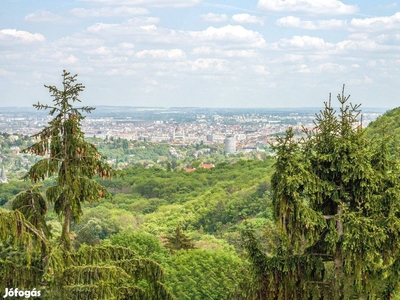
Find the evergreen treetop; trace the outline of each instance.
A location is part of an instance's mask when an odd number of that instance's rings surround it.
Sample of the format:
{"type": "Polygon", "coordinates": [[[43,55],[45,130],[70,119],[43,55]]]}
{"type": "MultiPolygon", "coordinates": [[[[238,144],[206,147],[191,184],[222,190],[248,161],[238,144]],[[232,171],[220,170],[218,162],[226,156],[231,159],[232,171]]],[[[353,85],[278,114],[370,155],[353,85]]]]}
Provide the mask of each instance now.
{"type": "Polygon", "coordinates": [[[85,106],[79,107],[72,106],[76,102],[81,102],[78,97],[85,87],[81,84],[76,82],[77,75],[72,75],[64,70],[62,75],[63,79],[63,85],[62,89],[52,86],[45,86],[49,91],[53,99],[53,105],[37,104],[33,105],[39,110],[50,110],[49,114],[55,117],[41,131],[33,136],[38,141],[22,151],[44,157],[31,167],[24,178],[29,179],[35,183],[46,178],[55,177],[55,184],[46,190],[46,199],[54,205],[54,209],[57,214],[64,217],[61,239],[61,243],[69,250],[71,246],[70,235],[70,223],[78,221],[82,213],[82,203],[86,201],[91,203],[100,199],[111,196],[106,189],[94,180],[95,175],[111,179],[114,173],[113,169],[105,161],[105,157],[98,152],[96,146],[86,141],[82,129],[83,113],[90,113],[94,108],[85,106]]]}
{"type": "Polygon", "coordinates": [[[400,175],[399,162],[390,155],[386,136],[372,142],[366,139],[365,130],[361,127],[359,106],[348,103],[349,96],[344,96],[344,86],[342,93],[337,96],[340,106],[338,114],[332,106],[330,100],[325,103],[325,107],[316,117],[314,130],[303,130],[305,137],[299,140],[295,139],[293,132],[289,129],[284,138],[278,138],[278,143],[274,148],[277,154],[274,173],[271,179],[272,197],[272,205],[274,216],[280,230],[279,243],[274,255],[268,256],[262,253],[251,232],[247,233],[246,243],[251,259],[258,269],[262,293],[269,299],[349,299],[353,297],[368,297],[368,299],[380,299],[389,295],[397,285],[398,272],[395,268],[400,254],[400,175]]]}

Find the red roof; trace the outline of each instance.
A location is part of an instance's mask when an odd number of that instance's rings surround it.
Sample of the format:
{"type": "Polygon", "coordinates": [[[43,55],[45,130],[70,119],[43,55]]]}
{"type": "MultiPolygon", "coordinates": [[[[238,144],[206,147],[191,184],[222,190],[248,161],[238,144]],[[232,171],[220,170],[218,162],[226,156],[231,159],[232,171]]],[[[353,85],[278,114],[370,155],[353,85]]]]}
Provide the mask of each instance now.
{"type": "Polygon", "coordinates": [[[202,168],[209,169],[214,167],[214,164],[200,164],[199,167],[202,168]]]}

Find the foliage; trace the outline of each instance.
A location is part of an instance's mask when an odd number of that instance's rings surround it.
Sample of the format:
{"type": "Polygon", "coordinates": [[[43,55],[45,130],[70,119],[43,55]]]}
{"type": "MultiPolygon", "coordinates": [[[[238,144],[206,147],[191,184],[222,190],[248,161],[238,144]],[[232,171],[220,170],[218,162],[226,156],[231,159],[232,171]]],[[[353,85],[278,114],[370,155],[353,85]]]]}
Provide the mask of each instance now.
{"type": "Polygon", "coordinates": [[[166,284],[171,289],[171,293],[178,299],[186,300],[211,299],[209,300],[232,299],[241,299],[238,289],[245,280],[250,280],[247,276],[248,272],[245,265],[236,255],[217,250],[210,250],[197,249],[193,250],[181,250],[176,252],[171,259],[166,284]]]}
{"type": "Polygon", "coordinates": [[[6,208],[10,209],[11,207],[11,202],[10,200],[19,193],[30,189],[30,185],[28,182],[20,181],[11,181],[6,184],[0,184],[0,205],[6,208]]]}
{"type": "Polygon", "coordinates": [[[40,269],[42,266],[32,264],[32,259],[49,252],[49,245],[44,235],[28,221],[25,218],[21,212],[17,211],[7,211],[0,208],[0,233],[1,247],[0,264],[1,268],[0,279],[0,289],[3,290],[7,287],[19,286],[34,287],[38,284],[41,272],[40,269]],[[19,249],[24,249],[22,257],[19,249]]]}
{"type": "Polygon", "coordinates": [[[338,97],[341,107],[338,115],[332,107],[331,102],[325,103],[325,108],[316,118],[314,131],[304,131],[306,137],[302,140],[296,141],[291,130],[287,131],[286,137],[278,139],[279,143],[274,148],[277,154],[277,158],[271,182],[274,217],[281,231],[277,237],[279,243],[273,256],[267,256],[257,249],[257,243],[251,239],[251,232],[247,238],[247,247],[252,261],[258,271],[261,293],[269,299],[346,299],[364,297],[368,295],[368,299],[377,299],[388,296],[393,291],[393,279],[399,277],[394,267],[399,256],[400,208],[399,204],[400,191],[399,162],[389,155],[387,137],[375,142],[368,141],[358,119],[359,113],[359,105],[347,105],[348,97],[343,92],[338,97]]]}
{"type": "Polygon", "coordinates": [[[57,214],[64,217],[63,228],[61,238],[61,244],[71,250],[70,231],[70,221],[78,221],[82,213],[82,201],[92,202],[110,195],[107,190],[92,178],[97,174],[103,178],[112,178],[113,171],[109,165],[104,162],[105,157],[100,154],[95,146],[85,141],[84,134],[81,129],[81,122],[84,118],[81,113],[90,113],[94,108],[84,106],[77,108],[72,106],[76,102],[81,102],[78,97],[84,86],[79,83],[75,83],[77,75],[72,76],[64,70],[63,75],[63,87],[61,91],[56,86],[46,86],[53,98],[54,105],[44,105],[39,103],[34,105],[38,110],[45,109],[50,109],[50,115],[55,117],[41,131],[33,136],[38,141],[22,151],[44,157],[31,167],[25,177],[35,183],[48,177],[56,176],[56,183],[45,191],[47,200],[54,205],[54,209],[57,214]]]}
{"type": "Polygon", "coordinates": [[[94,247],[84,246],[76,253],[67,252],[63,253],[64,263],[54,275],[54,281],[51,283],[48,295],[50,299],[81,299],[157,299],[162,300],[172,299],[168,291],[161,282],[163,278],[163,268],[152,260],[139,258],[136,253],[124,247],[112,246],[98,246],[94,247]],[[146,284],[144,287],[139,285],[141,280],[145,280],[146,284]]]}
{"type": "Polygon", "coordinates": [[[174,234],[166,237],[166,241],[165,246],[169,249],[170,249],[171,253],[175,253],[175,251],[180,250],[186,250],[193,249],[195,248],[193,242],[194,241],[191,241],[189,237],[184,234],[181,227],[179,225],[175,230],[174,234]]]}
{"type": "MultiPolygon", "coordinates": [[[[53,86],[47,86],[53,98],[54,106],[38,104],[34,106],[38,109],[50,109],[50,115],[55,116],[44,129],[35,135],[36,143],[23,151],[44,157],[30,168],[25,177],[35,183],[46,178],[55,178],[55,184],[47,188],[46,198],[54,207],[55,213],[64,218],[59,247],[53,247],[49,239],[50,235],[45,221],[47,208],[44,198],[36,187],[18,195],[13,202],[14,212],[0,211],[0,236],[2,243],[0,249],[0,263],[2,267],[1,282],[4,287],[41,287],[45,299],[172,299],[171,295],[162,283],[163,275],[163,268],[151,259],[143,259],[130,249],[117,246],[81,246],[78,252],[72,250],[70,223],[79,221],[83,213],[82,207],[84,202],[90,203],[112,195],[94,179],[95,174],[103,178],[112,178],[114,172],[94,145],[87,142],[81,129],[82,112],[90,112],[93,108],[86,107],[74,108],[73,103],[79,100],[78,95],[83,89],[82,84],[74,84],[77,75],[72,76],[64,70],[63,77],[63,89],[60,90],[53,86]],[[10,245],[26,254],[25,260],[8,249],[10,245]],[[35,261],[31,263],[33,257],[35,261]]],[[[102,228],[98,219],[91,219],[87,225],[80,228],[78,244],[84,242],[95,244],[94,236],[101,233],[102,228]]]]}
{"type": "Polygon", "coordinates": [[[165,263],[169,258],[169,253],[168,249],[164,248],[160,240],[156,237],[148,233],[142,232],[128,231],[124,231],[110,237],[111,244],[126,247],[136,252],[140,257],[147,258],[151,259],[161,264],[165,263]]]}
{"type": "Polygon", "coordinates": [[[393,137],[389,142],[388,140],[390,152],[395,155],[398,155],[399,150],[398,147],[398,142],[400,139],[400,107],[398,107],[393,109],[389,110],[379,117],[374,121],[370,123],[366,129],[366,134],[368,138],[373,139],[379,139],[382,135],[386,135],[390,133],[393,137]]]}
{"type": "Polygon", "coordinates": [[[51,235],[48,227],[46,223],[46,218],[47,206],[46,202],[37,187],[32,189],[19,193],[14,199],[12,203],[12,209],[20,211],[31,224],[41,231],[43,235],[48,237],[51,235]]]}

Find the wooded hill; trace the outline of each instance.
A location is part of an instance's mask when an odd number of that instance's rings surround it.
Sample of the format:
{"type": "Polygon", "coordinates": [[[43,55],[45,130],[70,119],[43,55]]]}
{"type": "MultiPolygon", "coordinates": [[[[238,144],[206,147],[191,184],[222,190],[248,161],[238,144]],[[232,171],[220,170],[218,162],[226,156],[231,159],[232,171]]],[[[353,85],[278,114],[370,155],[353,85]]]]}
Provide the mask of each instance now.
{"type": "Polygon", "coordinates": [[[240,160],[230,163],[218,163],[212,169],[198,169],[193,172],[159,168],[129,167],[120,172],[113,169],[95,146],[86,140],[81,129],[82,112],[88,113],[93,108],[73,106],[84,86],[75,83],[77,77],[63,71],[63,89],[47,86],[53,98],[54,106],[36,104],[35,108],[49,110],[54,119],[36,137],[38,141],[24,150],[40,158],[24,175],[33,185],[26,188],[26,181],[0,185],[0,191],[7,193],[4,206],[0,211],[0,289],[40,290],[42,299],[331,299],[396,299],[399,286],[400,250],[400,162],[393,153],[392,137],[384,133],[370,140],[361,125],[358,105],[351,105],[344,93],[337,95],[341,108],[336,112],[329,101],[316,117],[314,130],[304,131],[304,138],[299,141],[289,129],[273,148],[276,155],[259,160],[240,160]],[[24,190],[12,198],[19,188],[24,190]]]}

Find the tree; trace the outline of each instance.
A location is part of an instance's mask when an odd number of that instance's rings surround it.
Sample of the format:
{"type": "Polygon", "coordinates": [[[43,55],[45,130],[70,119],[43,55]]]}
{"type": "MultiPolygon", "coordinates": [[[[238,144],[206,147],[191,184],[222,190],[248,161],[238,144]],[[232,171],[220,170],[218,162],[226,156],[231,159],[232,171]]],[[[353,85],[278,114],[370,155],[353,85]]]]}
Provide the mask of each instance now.
{"type": "Polygon", "coordinates": [[[1,270],[0,277],[0,289],[3,290],[8,287],[16,287],[37,288],[42,273],[41,266],[33,265],[31,261],[41,255],[45,255],[49,250],[49,244],[45,236],[35,226],[25,219],[24,215],[19,211],[8,211],[0,208],[0,266],[1,270]],[[23,248],[26,251],[18,251],[23,248]]]}
{"type": "Polygon", "coordinates": [[[72,76],[64,70],[62,75],[63,79],[63,86],[61,90],[54,86],[45,86],[49,91],[53,100],[53,105],[37,104],[33,105],[39,110],[50,110],[50,115],[55,117],[41,131],[33,136],[39,141],[22,151],[44,157],[30,168],[24,178],[29,179],[35,183],[46,178],[56,176],[56,183],[46,191],[47,200],[54,205],[55,212],[64,218],[61,237],[61,245],[71,251],[70,225],[72,221],[79,221],[82,211],[82,202],[86,201],[90,203],[106,197],[110,197],[108,191],[93,179],[96,174],[103,178],[112,178],[114,171],[105,161],[105,157],[100,154],[95,146],[85,140],[81,122],[84,118],[81,113],[90,113],[94,108],[85,106],[81,107],[73,107],[74,102],[81,102],[78,97],[84,86],[79,83],[75,83],[77,75],[72,76]]]}
{"type": "Polygon", "coordinates": [[[170,251],[162,245],[161,241],[157,237],[145,232],[128,231],[124,231],[110,237],[111,244],[120,246],[128,248],[132,250],[137,253],[141,257],[151,259],[159,263],[164,265],[170,256],[170,251]]]}
{"type": "Polygon", "coordinates": [[[182,229],[179,225],[175,230],[174,234],[166,237],[166,241],[165,246],[166,247],[170,249],[171,253],[174,253],[175,251],[183,249],[184,250],[194,249],[194,243],[183,233],[182,229]]]}
{"type": "Polygon", "coordinates": [[[55,250],[54,258],[63,258],[62,262],[58,262],[55,264],[57,268],[55,273],[52,268],[48,268],[47,276],[52,279],[50,282],[49,299],[111,299],[126,300],[131,299],[168,300],[172,299],[170,294],[162,282],[164,273],[163,268],[158,264],[152,260],[144,258],[140,258],[137,254],[128,248],[117,246],[97,246],[93,247],[84,245],[76,252],[59,253],[55,250]]]}
{"type": "Polygon", "coordinates": [[[251,279],[248,277],[249,271],[247,262],[242,260],[233,252],[229,252],[221,250],[215,250],[196,249],[187,251],[179,250],[171,258],[168,268],[168,276],[166,284],[177,299],[189,299],[198,300],[203,299],[218,300],[222,299],[226,300],[241,299],[252,300],[247,294],[243,294],[241,288],[246,281],[252,283],[251,279]]]}
{"type": "MultiPolygon", "coordinates": [[[[81,128],[82,112],[90,112],[93,108],[86,107],[74,108],[73,103],[79,100],[78,95],[83,89],[82,84],[75,84],[76,78],[65,71],[63,75],[63,89],[59,90],[53,86],[48,86],[54,102],[53,106],[38,104],[34,106],[38,109],[50,109],[50,115],[55,116],[44,129],[34,136],[38,141],[24,151],[44,157],[30,168],[25,177],[35,183],[46,178],[53,178],[55,183],[46,190],[46,199],[54,204],[54,211],[64,218],[60,243],[59,247],[53,247],[45,220],[47,206],[44,198],[36,188],[20,193],[13,202],[13,212],[0,211],[0,266],[3,270],[0,274],[0,287],[13,287],[40,288],[44,299],[114,299],[122,300],[131,299],[172,299],[162,282],[164,270],[154,260],[140,258],[136,253],[127,248],[116,246],[83,246],[76,252],[71,248],[70,226],[72,221],[77,222],[82,214],[82,204],[85,200],[90,203],[110,195],[106,189],[93,179],[96,174],[103,178],[111,178],[114,172],[93,144],[86,142],[81,128]],[[6,256],[13,250],[19,250],[26,255],[26,259],[20,255],[6,256]],[[33,257],[36,264],[30,263],[33,257]],[[10,251],[9,245],[14,246],[10,251]]],[[[81,235],[90,240],[96,233],[90,232],[90,228],[84,228],[81,235]]]]}
{"type": "Polygon", "coordinates": [[[304,129],[305,138],[296,141],[292,130],[288,130],[285,137],[278,139],[278,144],[273,147],[276,152],[275,170],[271,180],[273,213],[280,233],[277,237],[278,245],[273,255],[266,256],[250,230],[246,234],[246,247],[257,272],[260,284],[259,292],[263,299],[345,299],[367,297],[363,299],[388,299],[398,283],[398,277],[400,230],[400,164],[389,152],[387,136],[378,141],[370,141],[365,138],[365,130],[361,128],[359,105],[347,104],[349,96],[344,96],[344,85],[342,94],[337,96],[341,106],[338,114],[333,108],[330,100],[316,117],[315,128],[309,131],[304,129]]]}
{"type": "Polygon", "coordinates": [[[37,187],[36,187],[23,192],[19,193],[15,198],[12,203],[12,210],[19,210],[31,224],[41,231],[42,235],[47,237],[51,236],[50,231],[46,223],[46,219],[47,205],[45,200],[39,191],[37,187]]]}

